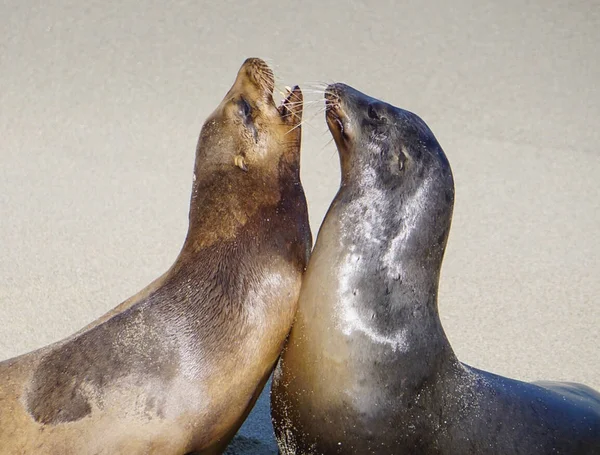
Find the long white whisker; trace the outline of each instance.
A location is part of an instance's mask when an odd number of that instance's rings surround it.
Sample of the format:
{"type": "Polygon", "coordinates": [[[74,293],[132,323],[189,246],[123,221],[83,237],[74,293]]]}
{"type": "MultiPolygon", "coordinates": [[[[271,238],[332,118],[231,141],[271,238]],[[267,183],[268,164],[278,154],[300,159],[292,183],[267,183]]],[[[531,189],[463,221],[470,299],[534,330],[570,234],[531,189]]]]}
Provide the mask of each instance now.
{"type": "Polygon", "coordinates": [[[332,84],[330,82],[318,81],[307,81],[305,84],[310,87],[320,88],[324,88],[332,84]]]}
{"type": "Polygon", "coordinates": [[[307,107],[311,107],[315,105],[316,103],[320,103],[320,101],[306,101],[304,102],[298,101],[296,102],[287,102],[286,105],[287,106],[295,107],[301,105],[303,105],[307,107]]]}
{"type": "Polygon", "coordinates": [[[322,109],[321,109],[309,117],[308,116],[309,120],[312,120],[317,117],[317,116],[322,114],[325,110],[324,108],[322,109]]]}
{"type": "Polygon", "coordinates": [[[319,152],[321,152],[331,144],[334,140],[333,135],[330,140],[321,148],[319,152]]]}
{"type": "Polygon", "coordinates": [[[298,125],[296,125],[290,129],[290,130],[285,133],[286,135],[305,124],[306,123],[303,119],[298,125]]]}

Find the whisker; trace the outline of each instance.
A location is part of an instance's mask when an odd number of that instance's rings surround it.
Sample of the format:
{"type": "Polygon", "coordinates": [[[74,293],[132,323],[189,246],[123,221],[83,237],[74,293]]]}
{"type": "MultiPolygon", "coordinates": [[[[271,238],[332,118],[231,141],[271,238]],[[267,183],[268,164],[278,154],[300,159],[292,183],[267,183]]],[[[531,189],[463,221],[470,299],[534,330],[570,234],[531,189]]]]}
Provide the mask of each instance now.
{"type": "Polygon", "coordinates": [[[312,106],[316,104],[322,102],[319,100],[311,100],[307,101],[303,101],[305,102],[299,101],[291,101],[286,103],[286,105],[291,106],[303,105],[303,104],[308,107],[308,106],[312,106]]]}
{"type": "Polygon", "coordinates": [[[311,116],[310,119],[314,119],[317,115],[321,115],[322,113],[326,111],[326,108],[324,107],[320,109],[311,116]]]}
{"type": "Polygon", "coordinates": [[[296,125],[288,131],[285,133],[287,134],[293,131],[297,128],[304,125],[308,126],[312,128],[317,128],[317,126],[312,123],[312,121],[317,115],[321,113],[322,112],[318,112],[308,117],[304,117],[301,122],[297,125],[296,125]]]}
{"type": "Polygon", "coordinates": [[[306,117],[303,121],[312,126],[314,126],[309,122],[311,122],[322,112],[318,112],[308,117],[306,117]]]}
{"type": "Polygon", "coordinates": [[[333,135],[330,140],[319,150],[319,154],[321,152],[331,144],[334,140],[333,135]]]}
{"type": "Polygon", "coordinates": [[[317,94],[322,96],[324,94],[324,90],[313,89],[309,88],[303,88],[303,92],[314,94],[317,94]]]}
{"type": "Polygon", "coordinates": [[[278,65],[272,58],[268,57],[261,57],[261,58],[272,70],[278,69],[278,65]]]}
{"type": "Polygon", "coordinates": [[[285,133],[286,135],[305,124],[307,122],[304,120],[297,125],[296,125],[289,130],[285,133]]]}
{"type": "Polygon", "coordinates": [[[317,81],[307,81],[306,84],[307,86],[317,88],[325,88],[330,85],[331,85],[331,82],[317,81]]]}

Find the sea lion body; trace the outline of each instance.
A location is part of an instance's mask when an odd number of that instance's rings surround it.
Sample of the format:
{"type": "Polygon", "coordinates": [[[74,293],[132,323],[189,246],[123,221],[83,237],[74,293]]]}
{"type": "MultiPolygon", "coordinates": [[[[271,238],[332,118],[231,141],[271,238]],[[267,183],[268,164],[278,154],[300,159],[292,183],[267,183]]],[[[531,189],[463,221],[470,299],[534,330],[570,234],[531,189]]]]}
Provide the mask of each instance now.
{"type": "Polygon", "coordinates": [[[311,246],[306,203],[299,177],[300,123],[303,96],[296,86],[278,109],[272,101],[273,74],[260,59],[248,59],[241,68],[232,89],[202,127],[197,149],[188,233],[180,254],[170,270],[144,290],[71,337],[31,353],[0,363],[0,454],[216,454],[222,452],[248,414],[272,370],[293,320],[301,279],[311,246]]]}
{"type": "Polygon", "coordinates": [[[342,173],[342,184],[322,224],[302,285],[296,319],[274,375],[272,390],[272,415],[281,455],[379,454],[497,455],[600,454],[600,394],[580,384],[529,384],[474,369],[458,361],[444,333],[437,310],[437,293],[441,266],[451,222],[454,199],[454,185],[450,165],[432,132],[418,116],[367,96],[343,84],[335,84],[326,89],[327,121],[339,151],[342,173]]]}

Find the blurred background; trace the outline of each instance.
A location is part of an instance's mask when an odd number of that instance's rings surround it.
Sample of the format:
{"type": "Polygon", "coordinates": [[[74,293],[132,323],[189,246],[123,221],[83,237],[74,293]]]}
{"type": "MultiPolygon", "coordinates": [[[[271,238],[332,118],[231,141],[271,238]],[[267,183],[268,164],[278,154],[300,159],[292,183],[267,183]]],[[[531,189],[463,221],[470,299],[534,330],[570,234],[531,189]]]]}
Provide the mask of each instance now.
{"type": "MultiPolygon", "coordinates": [[[[164,272],[176,258],[185,236],[196,140],[202,123],[225,95],[245,57],[264,57],[273,67],[280,86],[300,84],[309,100],[321,99],[314,89],[341,80],[370,95],[419,114],[433,130],[453,166],[457,195],[452,229],[443,269],[439,305],[443,325],[459,358],[470,365],[522,380],[548,379],[578,381],[600,389],[600,305],[599,179],[600,65],[600,5],[597,1],[517,0],[403,1],[302,2],[234,1],[57,1],[3,0],[0,7],[0,358],[12,357],[63,338],[109,310],[164,272]]],[[[338,156],[316,102],[304,112],[302,172],[314,237],[339,184],[338,156]]],[[[232,453],[274,453],[268,414],[268,396],[264,394],[232,453]]]]}

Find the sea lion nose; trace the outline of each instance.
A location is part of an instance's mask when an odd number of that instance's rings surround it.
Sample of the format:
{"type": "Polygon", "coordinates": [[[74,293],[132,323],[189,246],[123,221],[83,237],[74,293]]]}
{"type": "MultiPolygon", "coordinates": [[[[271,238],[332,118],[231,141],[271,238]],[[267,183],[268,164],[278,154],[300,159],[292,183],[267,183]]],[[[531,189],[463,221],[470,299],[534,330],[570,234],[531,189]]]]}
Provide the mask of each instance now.
{"type": "Polygon", "coordinates": [[[345,84],[341,83],[334,83],[329,85],[328,85],[325,90],[325,96],[326,100],[339,99],[340,95],[342,94],[344,90],[345,84]]]}
{"type": "Polygon", "coordinates": [[[269,93],[273,92],[275,81],[273,72],[266,62],[259,58],[247,58],[243,64],[238,75],[238,79],[240,76],[246,77],[252,82],[260,88],[269,93]]]}

